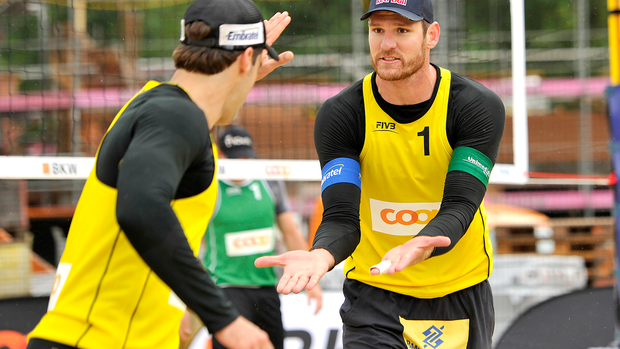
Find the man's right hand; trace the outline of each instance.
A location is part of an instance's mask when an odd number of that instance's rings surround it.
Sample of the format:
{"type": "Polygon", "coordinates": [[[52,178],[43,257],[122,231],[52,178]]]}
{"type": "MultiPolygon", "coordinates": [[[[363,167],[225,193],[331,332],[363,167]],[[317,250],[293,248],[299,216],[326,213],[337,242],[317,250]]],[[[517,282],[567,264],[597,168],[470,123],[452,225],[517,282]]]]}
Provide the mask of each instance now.
{"type": "Polygon", "coordinates": [[[240,315],[237,319],[213,335],[217,340],[217,341],[227,348],[232,349],[274,349],[267,333],[262,330],[257,326],[240,315]]]}
{"type": "Polygon", "coordinates": [[[295,293],[299,293],[304,289],[311,290],[317,285],[321,277],[335,265],[335,261],[332,255],[327,250],[321,249],[317,249],[309,252],[297,250],[288,252],[277,256],[266,256],[255,259],[255,267],[272,267],[277,265],[283,267],[283,274],[277,286],[277,291],[284,294],[295,293]]]}

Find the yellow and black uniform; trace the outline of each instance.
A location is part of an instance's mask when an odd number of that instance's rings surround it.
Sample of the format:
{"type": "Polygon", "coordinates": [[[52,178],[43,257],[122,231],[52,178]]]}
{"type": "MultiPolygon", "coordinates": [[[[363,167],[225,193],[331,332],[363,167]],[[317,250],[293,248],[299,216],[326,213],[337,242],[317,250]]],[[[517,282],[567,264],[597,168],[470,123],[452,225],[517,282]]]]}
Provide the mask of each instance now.
{"type": "Polygon", "coordinates": [[[391,105],[383,99],[378,90],[374,72],[324,103],[318,114],[315,129],[315,141],[324,176],[323,193],[324,215],[312,247],[328,249],[338,263],[345,260],[345,302],[341,310],[345,329],[344,335],[345,345],[357,348],[411,348],[438,345],[427,341],[441,338],[443,348],[489,348],[494,323],[492,299],[487,280],[492,271],[492,253],[483,201],[490,172],[497,156],[504,125],[504,107],[499,97],[483,86],[463,76],[435,66],[437,74],[437,81],[431,98],[423,103],[407,106],[391,105]],[[436,249],[431,258],[392,275],[371,276],[368,268],[380,262],[386,252],[416,236],[440,236],[450,236],[451,246],[436,249]],[[333,180],[338,175],[345,177],[346,167],[359,168],[359,180],[333,180]],[[378,343],[368,339],[376,334],[378,343]],[[341,165],[338,173],[332,170],[341,165]]]}
{"type": "Polygon", "coordinates": [[[215,157],[205,115],[180,86],[151,81],[119,112],[103,139],[97,154],[95,166],[86,183],[78,204],[68,236],[66,248],[60,261],[47,313],[30,335],[29,348],[52,348],[57,343],[76,348],[179,348],[178,329],[186,305],[198,315],[212,334],[226,326],[238,316],[231,304],[202,268],[196,257],[200,243],[216,202],[215,157]]]}

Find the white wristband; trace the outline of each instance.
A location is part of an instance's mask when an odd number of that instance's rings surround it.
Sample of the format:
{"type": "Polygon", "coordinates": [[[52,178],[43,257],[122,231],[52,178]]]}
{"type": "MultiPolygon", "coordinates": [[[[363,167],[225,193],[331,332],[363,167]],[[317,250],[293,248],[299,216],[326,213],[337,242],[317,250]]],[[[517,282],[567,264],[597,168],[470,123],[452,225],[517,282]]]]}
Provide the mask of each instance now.
{"type": "Polygon", "coordinates": [[[380,263],[373,266],[371,266],[369,271],[372,271],[373,268],[375,268],[379,270],[380,274],[385,274],[390,266],[391,265],[391,261],[387,260],[380,262],[380,263]]]}

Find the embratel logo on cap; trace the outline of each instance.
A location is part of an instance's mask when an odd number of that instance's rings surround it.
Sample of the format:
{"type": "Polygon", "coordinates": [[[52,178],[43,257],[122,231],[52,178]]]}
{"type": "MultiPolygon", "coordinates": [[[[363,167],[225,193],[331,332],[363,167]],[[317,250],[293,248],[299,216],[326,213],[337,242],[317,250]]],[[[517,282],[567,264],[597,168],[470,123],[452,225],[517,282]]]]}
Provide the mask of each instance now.
{"type": "Polygon", "coordinates": [[[262,23],[254,23],[252,24],[224,24],[220,26],[219,46],[249,46],[265,43],[263,25],[262,23]]]}
{"type": "Polygon", "coordinates": [[[385,3],[393,3],[405,6],[407,5],[407,0],[376,0],[375,6],[376,5],[377,5],[385,3]]]}

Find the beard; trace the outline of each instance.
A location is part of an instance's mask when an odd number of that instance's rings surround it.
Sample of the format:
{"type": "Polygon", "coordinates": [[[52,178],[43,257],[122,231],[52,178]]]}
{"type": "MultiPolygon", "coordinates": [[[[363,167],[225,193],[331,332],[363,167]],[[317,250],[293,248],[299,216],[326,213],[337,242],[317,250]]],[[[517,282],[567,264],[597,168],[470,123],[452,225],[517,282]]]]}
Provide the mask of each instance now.
{"type": "Polygon", "coordinates": [[[404,80],[410,77],[420,70],[424,65],[425,62],[422,48],[421,47],[417,54],[411,58],[405,58],[392,52],[380,52],[374,55],[371,60],[372,65],[376,73],[382,80],[389,81],[397,81],[404,80]],[[390,56],[399,58],[402,65],[401,67],[387,67],[380,63],[381,58],[386,56],[390,56]]]}

